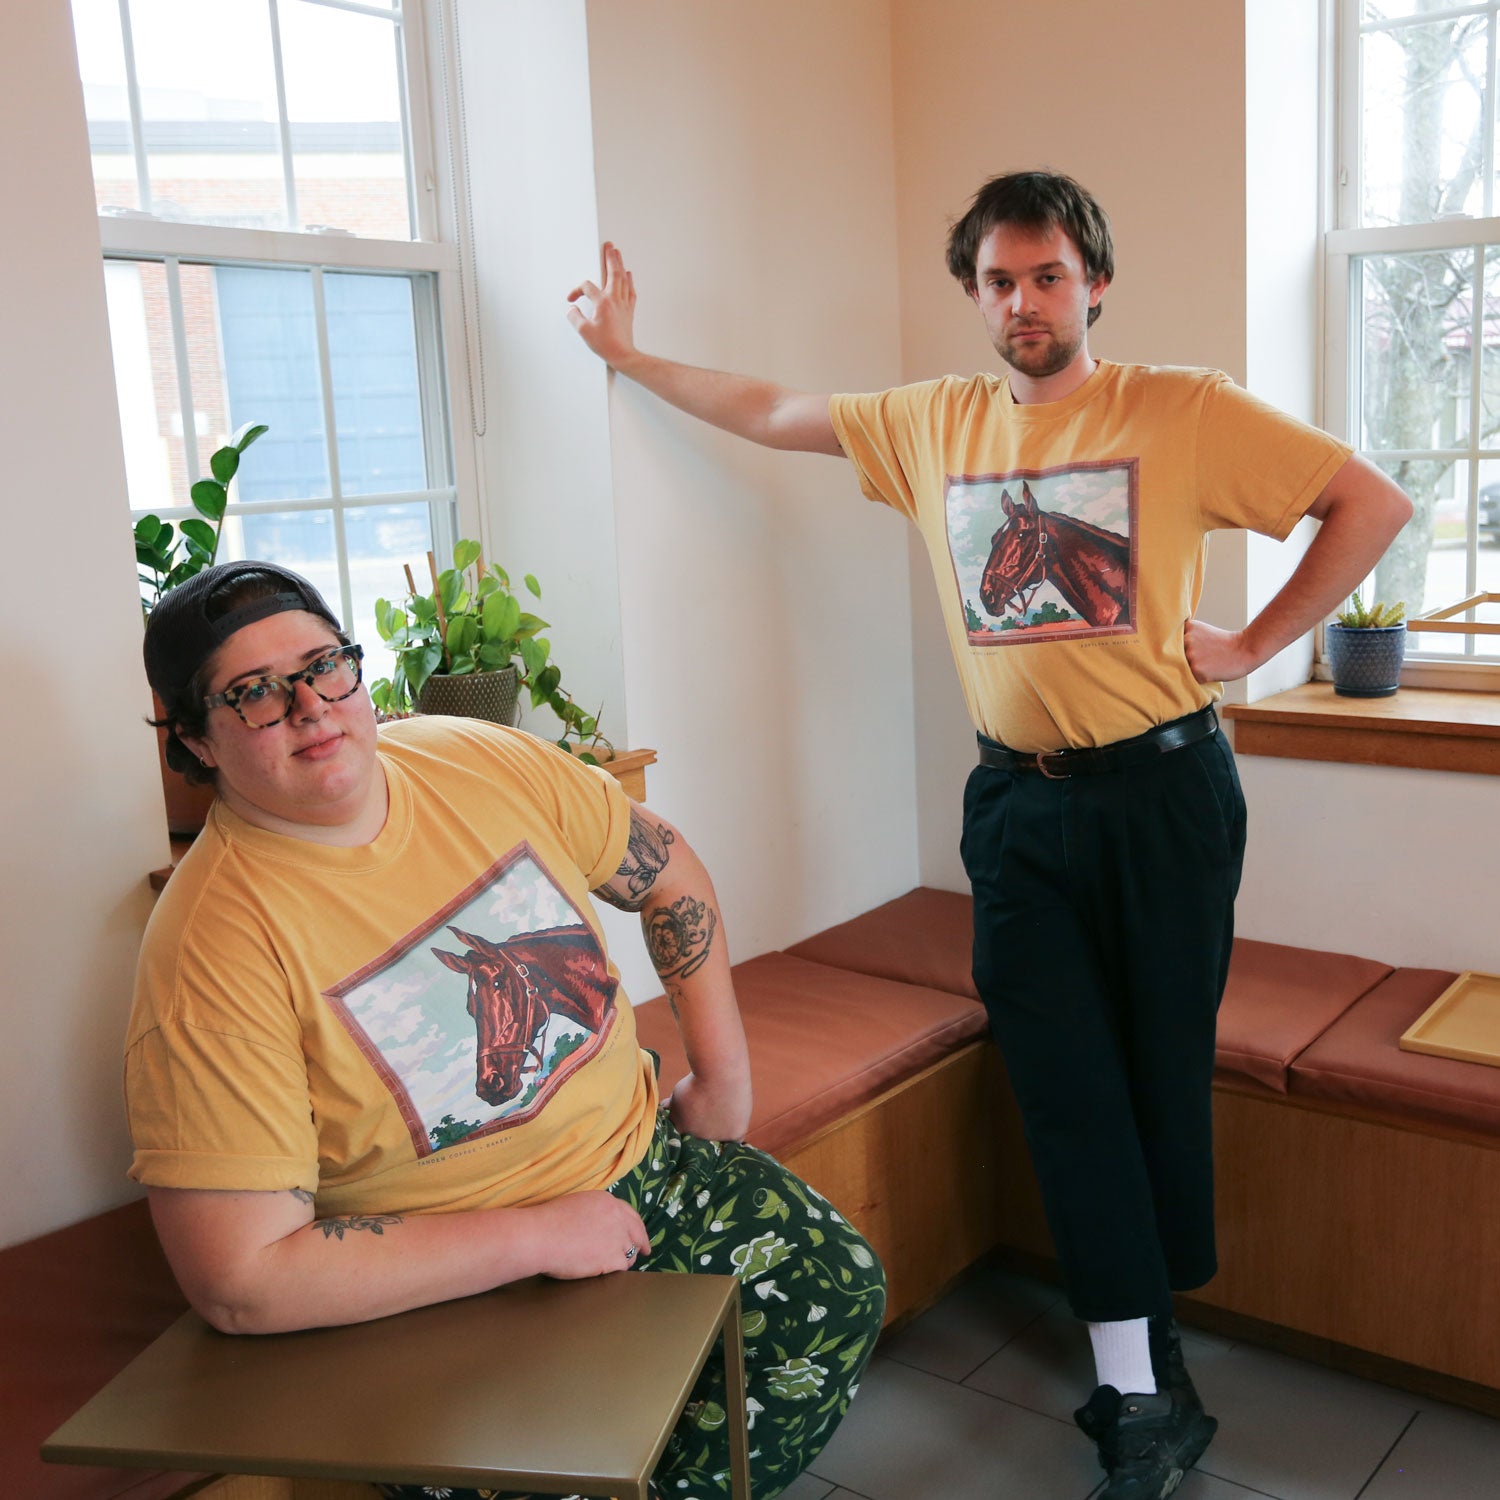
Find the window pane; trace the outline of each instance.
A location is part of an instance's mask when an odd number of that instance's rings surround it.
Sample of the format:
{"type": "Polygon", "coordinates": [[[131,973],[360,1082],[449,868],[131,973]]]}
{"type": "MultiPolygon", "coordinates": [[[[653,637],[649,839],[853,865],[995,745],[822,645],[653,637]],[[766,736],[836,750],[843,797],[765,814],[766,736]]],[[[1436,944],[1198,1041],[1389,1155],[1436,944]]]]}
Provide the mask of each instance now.
{"type": "Polygon", "coordinates": [[[331,226],[362,235],[390,238],[411,238],[402,118],[398,30],[393,21],[309,4],[302,0],[281,0],[279,11],[283,64],[299,218],[303,224],[331,226]],[[329,58],[338,58],[339,67],[329,68],[329,58]]]}
{"type": "Polygon", "coordinates": [[[318,498],[330,494],[311,277],[310,271],[220,266],[214,272],[219,302],[219,328],[231,423],[234,429],[251,422],[268,424],[270,430],[247,455],[238,495],[241,500],[318,498]]]}
{"type": "Polygon", "coordinates": [[[388,493],[428,488],[410,279],[406,277],[327,273],[323,282],[338,442],[341,489],[347,495],[388,493]]]}
{"type": "MultiPolygon", "coordinates": [[[[1367,586],[1366,602],[1404,603],[1409,617],[1456,601],[1465,596],[1468,559],[1467,527],[1470,462],[1466,461],[1380,461],[1380,466],[1404,489],[1414,504],[1414,514],[1378,563],[1372,586],[1367,586]]],[[[1408,651],[1453,651],[1452,638],[1416,634],[1408,640],[1408,651]]]]}
{"type": "Polygon", "coordinates": [[[1473,250],[1463,249],[1392,256],[1362,256],[1355,262],[1363,317],[1360,378],[1362,446],[1366,449],[1413,449],[1454,446],[1468,441],[1470,416],[1473,250]]]}
{"type": "MultiPolygon", "coordinates": [[[[219,552],[219,561],[257,560],[274,561],[303,575],[321,592],[336,615],[341,614],[339,580],[332,511],[321,510],[230,515],[226,520],[219,552]]],[[[268,439],[263,437],[246,455],[247,468],[268,439]]]]}
{"type": "Polygon", "coordinates": [[[131,128],[126,74],[118,0],[73,0],[72,9],[77,53],[87,115],[97,203],[100,208],[140,208],[131,128]]]}
{"type": "Polygon", "coordinates": [[[1483,137],[1487,42],[1487,18],[1473,15],[1369,33],[1361,38],[1362,223],[1369,224],[1420,223],[1458,214],[1486,214],[1483,137]]]}
{"type": "Polygon", "coordinates": [[[288,228],[268,11],[264,0],[131,0],[130,13],[154,212],[163,217],[265,228],[288,228]]]}
{"type": "Polygon", "coordinates": [[[353,632],[366,649],[367,681],[390,676],[395,666],[394,658],[385,648],[374,625],[374,606],[377,598],[400,600],[407,594],[403,565],[409,564],[421,587],[428,588],[425,554],[432,547],[429,508],[425,503],[411,502],[405,504],[355,508],[345,511],[345,529],[353,606],[353,632]]]}
{"type": "Polygon", "coordinates": [[[184,431],[165,270],[160,263],[105,262],[105,282],[111,342],[125,456],[128,500],[131,509],[155,511],[187,503],[189,485],[185,454],[184,431]]]}

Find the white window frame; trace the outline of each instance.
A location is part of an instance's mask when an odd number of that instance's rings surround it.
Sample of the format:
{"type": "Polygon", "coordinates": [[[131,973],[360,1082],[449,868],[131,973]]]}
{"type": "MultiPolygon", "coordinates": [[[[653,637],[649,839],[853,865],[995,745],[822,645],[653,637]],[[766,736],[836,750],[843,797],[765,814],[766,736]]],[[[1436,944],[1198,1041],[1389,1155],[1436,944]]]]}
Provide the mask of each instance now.
{"type": "MultiPolygon", "coordinates": [[[[390,240],[308,230],[267,230],[166,220],[143,211],[98,216],[103,259],[163,262],[172,278],[178,264],[267,266],[310,271],[316,305],[325,437],[331,495],[310,501],[232,502],[229,515],[298,510],[332,511],[337,538],[341,618],[352,619],[352,598],[343,541],[344,517],[351,508],[400,502],[429,502],[434,549],[440,559],[450,554],[458,534],[477,534],[477,473],[469,421],[457,417],[470,411],[459,247],[440,239],[439,185],[444,182],[433,139],[437,126],[427,72],[427,8],[423,0],[393,0],[402,75],[403,130],[409,161],[408,193],[415,238],[390,240]],[[330,272],[382,272],[412,275],[428,471],[443,481],[424,491],[344,496],[341,490],[326,336],[321,311],[321,276],[330,272]],[[435,306],[423,307],[423,287],[435,288],[435,306]]],[[[149,202],[139,104],[130,72],[132,132],[143,202],[149,202]]],[[[202,477],[207,455],[199,453],[190,404],[183,402],[189,484],[202,477]]],[[[322,6],[392,19],[391,9],[350,0],[311,0],[322,6]]],[[[287,132],[282,130],[282,154],[289,215],[296,222],[295,182],[287,132]]],[[[188,502],[179,506],[151,507],[152,513],[172,522],[198,514],[188,502]]],[[[176,330],[179,382],[187,369],[180,327],[176,330]]],[[[278,100],[285,115],[278,49],[276,53],[278,100]]],[[[267,0],[275,37],[277,3],[267,0]]],[[[121,13],[129,50],[127,10],[122,0],[121,13]]]]}
{"type": "MultiPolygon", "coordinates": [[[[1324,413],[1326,429],[1357,447],[1360,436],[1350,400],[1357,387],[1360,345],[1358,291],[1354,260],[1361,255],[1472,247],[1487,276],[1500,277],[1500,216],[1442,220],[1421,224],[1361,228],[1362,170],[1360,103],[1360,0],[1326,0],[1325,36],[1332,39],[1330,66],[1324,69],[1332,91],[1332,108],[1325,112],[1326,156],[1331,164],[1327,228],[1323,237],[1324,413]]],[[[1500,660],[1425,657],[1420,662],[1408,658],[1400,678],[1404,685],[1500,691],[1500,660]]],[[[1500,0],[1457,0],[1436,15],[1417,16],[1418,21],[1453,15],[1492,15],[1487,98],[1492,125],[1497,113],[1497,55],[1500,51],[1500,0]]],[[[1472,536],[1477,520],[1480,459],[1500,460],[1500,445],[1478,446],[1471,430],[1469,447],[1456,456],[1468,462],[1467,522],[1472,536]]],[[[1476,329],[1472,358],[1481,359],[1481,342],[1476,329]]],[[[1495,150],[1494,129],[1486,134],[1487,155],[1495,150]]],[[[1482,319],[1481,298],[1475,297],[1475,325],[1482,319]]],[[[1486,184],[1493,182],[1492,162],[1486,160],[1486,184]]],[[[1319,630],[1319,665],[1326,659],[1319,630]]],[[[1451,601],[1432,601],[1434,608],[1451,601]]]]}

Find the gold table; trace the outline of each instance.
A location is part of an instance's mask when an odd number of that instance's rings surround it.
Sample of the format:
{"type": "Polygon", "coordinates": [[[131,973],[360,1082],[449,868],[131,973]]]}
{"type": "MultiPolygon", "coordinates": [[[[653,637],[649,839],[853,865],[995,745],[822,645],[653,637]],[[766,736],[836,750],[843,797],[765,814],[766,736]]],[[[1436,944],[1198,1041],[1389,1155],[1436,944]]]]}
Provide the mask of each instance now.
{"type": "Polygon", "coordinates": [[[648,1481],[699,1372],[721,1336],[725,1345],[733,1497],[750,1500],[739,1285],[733,1277],[624,1272],[584,1281],[533,1280],[367,1323],[277,1335],[227,1336],[188,1312],[42,1445],[48,1461],[590,1495],[648,1500],[648,1481]]]}

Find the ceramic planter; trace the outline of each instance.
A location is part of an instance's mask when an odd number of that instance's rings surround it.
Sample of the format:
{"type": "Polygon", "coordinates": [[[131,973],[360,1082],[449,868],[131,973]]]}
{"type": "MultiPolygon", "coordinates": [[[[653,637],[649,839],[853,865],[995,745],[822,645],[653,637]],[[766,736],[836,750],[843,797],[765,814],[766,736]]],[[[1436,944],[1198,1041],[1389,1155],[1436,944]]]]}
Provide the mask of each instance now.
{"type": "Polygon", "coordinates": [[[519,718],[518,671],[513,665],[495,671],[456,675],[434,674],[428,678],[420,693],[417,706],[420,713],[474,717],[509,726],[515,725],[519,718]]]}
{"type": "Polygon", "coordinates": [[[1329,662],[1336,693],[1343,696],[1380,697],[1393,695],[1397,691],[1408,628],[1403,624],[1375,627],[1351,627],[1332,623],[1326,627],[1329,662]]]}

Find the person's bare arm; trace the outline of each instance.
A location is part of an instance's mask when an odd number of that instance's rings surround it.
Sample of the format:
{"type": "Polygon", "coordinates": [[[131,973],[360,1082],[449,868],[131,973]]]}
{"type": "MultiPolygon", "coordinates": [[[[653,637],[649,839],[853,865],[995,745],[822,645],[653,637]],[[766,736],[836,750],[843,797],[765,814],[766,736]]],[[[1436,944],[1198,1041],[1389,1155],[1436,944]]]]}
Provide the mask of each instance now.
{"type": "Polygon", "coordinates": [[[1401,489],[1366,461],[1354,455],[1338,470],[1306,513],[1321,520],[1320,529],[1285,586],[1242,631],[1226,631],[1194,619],[1184,627],[1188,664],[1199,682],[1231,681],[1247,675],[1324,618],[1368,576],[1413,512],[1411,502],[1401,489]]]}
{"type": "Polygon", "coordinates": [[[633,321],[636,297],[633,280],[617,248],[606,241],[602,254],[602,287],[587,279],[568,292],[569,319],[589,348],[614,369],[690,415],[756,443],[777,449],[843,456],[829,416],[829,396],[797,392],[768,381],[700,368],[642,353],[634,344],[633,321]]]}
{"type": "Polygon", "coordinates": [[[602,1191],[576,1193],[534,1207],[417,1215],[351,1215],[316,1220],[311,1195],[302,1190],[246,1192],[151,1188],[148,1193],[153,1220],[170,1264],[190,1304],[209,1323],[225,1333],[265,1333],[353,1323],[483,1291],[537,1273],[569,1279],[628,1269],[651,1250],[643,1223],[632,1207],[602,1191]]]}
{"type": "Polygon", "coordinates": [[[670,1110],[678,1127],[702,1138],[741,1139],[749,1125],[752,1099],[749,1057],[734,991],[717,901],[710,878],[700,859],[673,826],[641,804],[632,804],[629,844],[619,870],[594,893],[618,909],[640,913],[644,938],[680,1030],[691,1071],[673,1090],[670,1110]]]}

